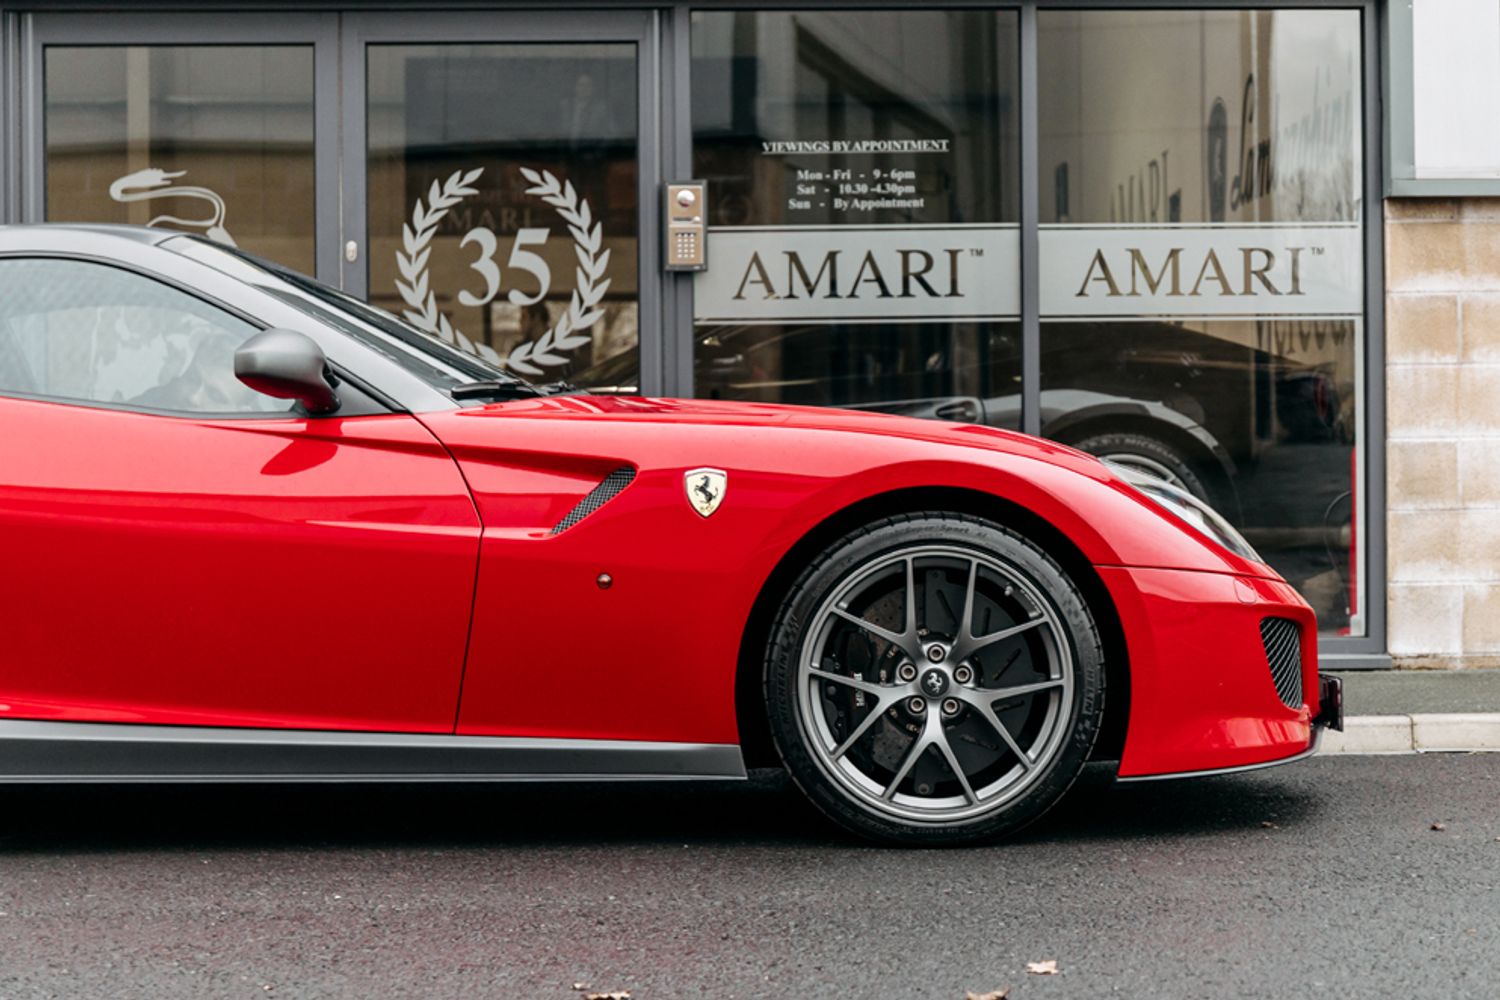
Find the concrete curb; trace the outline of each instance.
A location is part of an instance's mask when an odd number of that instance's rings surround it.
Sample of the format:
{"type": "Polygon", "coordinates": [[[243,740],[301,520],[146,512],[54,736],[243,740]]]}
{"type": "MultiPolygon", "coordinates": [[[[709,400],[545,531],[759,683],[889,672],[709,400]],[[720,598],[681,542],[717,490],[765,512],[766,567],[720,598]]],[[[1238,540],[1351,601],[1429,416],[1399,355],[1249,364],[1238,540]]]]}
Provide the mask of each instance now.
{"type": "Polygon", "coordinates": [[[1500,751],[1500,713],[1431,714],[1356,716],[1346,718],[1344,732],[1325,731],[1319,754],[1387,754],[1400,753],[1500,751]]]}

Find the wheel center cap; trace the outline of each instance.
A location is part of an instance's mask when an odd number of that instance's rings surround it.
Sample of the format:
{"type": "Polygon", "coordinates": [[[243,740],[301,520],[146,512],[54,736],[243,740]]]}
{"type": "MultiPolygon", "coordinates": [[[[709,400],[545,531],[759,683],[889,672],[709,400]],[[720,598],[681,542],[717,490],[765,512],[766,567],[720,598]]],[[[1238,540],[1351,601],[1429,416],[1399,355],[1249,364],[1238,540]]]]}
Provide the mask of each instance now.
{"type": "Polygon", "coordinates": [[[924,693],[931,698],[938,698],[947,692],[950,682],[945,672],[935,669],[930,669],[922,675],[919,684],[924,693]]]}

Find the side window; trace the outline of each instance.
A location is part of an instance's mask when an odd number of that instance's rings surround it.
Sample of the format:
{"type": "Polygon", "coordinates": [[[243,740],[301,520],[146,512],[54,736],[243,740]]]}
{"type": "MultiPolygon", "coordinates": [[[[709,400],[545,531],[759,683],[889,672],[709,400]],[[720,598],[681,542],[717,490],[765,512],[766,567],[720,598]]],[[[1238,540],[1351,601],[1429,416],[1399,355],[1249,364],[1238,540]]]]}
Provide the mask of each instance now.
{"type": "Polygon", "coordinates": [[[84,261],[44,258],[0,259],[0,392],[190,413],[266,413],[287,411],[290,404],[257,393],[236,380],[233,371],[233,353],[257,328],[194,297],[155,280],[119,268],[84,261]]]}

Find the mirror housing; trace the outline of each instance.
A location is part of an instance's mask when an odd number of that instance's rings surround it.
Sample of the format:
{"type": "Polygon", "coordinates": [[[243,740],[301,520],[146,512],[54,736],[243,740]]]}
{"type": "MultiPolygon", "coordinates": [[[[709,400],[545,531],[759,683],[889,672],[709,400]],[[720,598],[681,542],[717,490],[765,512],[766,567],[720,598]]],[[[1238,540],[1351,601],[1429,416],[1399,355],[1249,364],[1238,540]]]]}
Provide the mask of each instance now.
{"type": "Polygon", "coordinates": [[[326,357],[320,346],[308,336],[288,329],[272,328],[252,336],[237,349],[234,356],[234,374],[241,382],[256,391],[275,398],[293,399],[299,402],[311,416],[331,414],[339,408],[340,400],[326,372],[326,357]]]}

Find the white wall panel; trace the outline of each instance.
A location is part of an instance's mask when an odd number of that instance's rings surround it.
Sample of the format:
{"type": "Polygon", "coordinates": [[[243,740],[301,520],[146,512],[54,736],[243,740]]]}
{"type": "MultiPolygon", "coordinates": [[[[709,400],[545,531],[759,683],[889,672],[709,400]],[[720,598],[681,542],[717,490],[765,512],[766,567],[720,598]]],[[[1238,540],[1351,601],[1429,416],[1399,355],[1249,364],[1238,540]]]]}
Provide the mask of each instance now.
{"type": "Polygon", "coordinates": [[[1500,4],[1495,0],[1413,0],[1412,19],[1415,174],[1417,178],[1500,178],[1500,4]]]}

